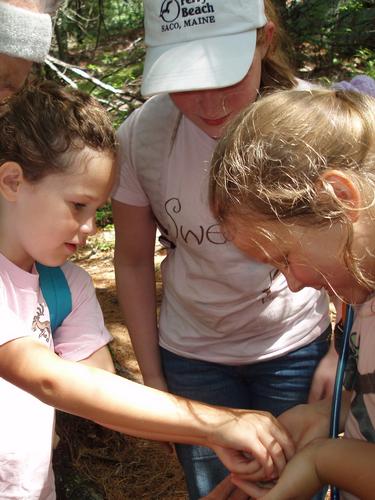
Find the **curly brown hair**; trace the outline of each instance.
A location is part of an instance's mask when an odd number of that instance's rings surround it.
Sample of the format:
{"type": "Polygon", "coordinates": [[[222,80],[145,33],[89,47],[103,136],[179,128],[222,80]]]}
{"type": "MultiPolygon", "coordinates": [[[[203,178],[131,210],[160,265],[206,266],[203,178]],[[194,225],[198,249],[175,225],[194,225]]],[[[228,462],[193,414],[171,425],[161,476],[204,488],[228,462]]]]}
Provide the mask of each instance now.
{"type": "Polygon", "coordinates": [[[0,104],[0,165],[8,161],[17,162],[22,167],[25,178],[30,182],[37,182],[50,173],[62,172],[68,169],[70,164],[67,157],[70,153],[78,152],[87,147],[100,152],[107,152],[115,157],[116,143],[115,134],[109,117],[104,108],[91,96],[79,90],[65,88],[52,81],[41,81],[30,84],[11,97],[0,104]]]}

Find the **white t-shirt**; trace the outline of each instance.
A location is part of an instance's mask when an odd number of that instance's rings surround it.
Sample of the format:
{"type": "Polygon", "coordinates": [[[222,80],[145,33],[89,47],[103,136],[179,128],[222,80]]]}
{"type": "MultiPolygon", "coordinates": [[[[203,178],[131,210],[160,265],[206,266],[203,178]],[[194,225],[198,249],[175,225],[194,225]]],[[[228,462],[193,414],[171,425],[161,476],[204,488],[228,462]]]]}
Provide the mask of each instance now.
{"type": "MultiPolygon", "coordinates": [[[[0,345],[21,337],[32,336],[64,358],[74,361],[78,361],[86,358],[109,342],[111,337],[105,327],[100,307],[97,301],[94,288],[90,278],[84,270],[71,263],[66,263],[62,268],[69,284],[72,296],[72,311],[55,333],[52,340],[49,324],[49,312],[39,287],[39,278],[35,268],[29,273],[21,269],[0,254],[0,316],[1,320],[0,345]]],[[[56,498],[51,464],[52,442],[54,427],[54,408],[43,403],[28,393],[0,378],[0,500],[52,500],[56,498]]]]}
{"type": "MultiPolygon", "coordinates": [[[[355,318],[350,339],[350,355],[347,368],[347,386],[350,390],[354,384],[354,389],[351,406],[345,426],[345,438],[352,438],[375,443],[375,311],[375,299],[371,298],[355,311],[355,318]]],[[[352,500],[356,498],[352,495],[343,491],[341,497],[346,500],[352,500]]]]}
{"type": "MultiPolygon", "coordinates": [[[[308,344],[321,334],[328,325],[328,300],[325,293],[308,288],[294,294],[290,292],[283,276],[272,277],[275,271],[272,267],[251,261],[231,243],[226,240],[208,206],[208,188],[209,164],[216,142],[183,115],[170,154],[165,160],[160,185],[162,201],[169,239],[177,246],[171,249],[162,264],[162,271],[164,290],[159,326],[161,346],[181,356],[228,364],[239,365],[277,357],[308,344]]],[[[118,138],[120,145],[120,179],[113,196],[116,200],[134,206],[146,206],[150,204],[149,195],[141,184],[137,170],[129,156],[130,142],[135,135],[143,133],[136,128],[137,109],[119,129],[118,138]]],[[[144,112],[149,101],[142,106],[144,112]]],[[[154,148],[151,141],[148,148],[154,148]]]]}

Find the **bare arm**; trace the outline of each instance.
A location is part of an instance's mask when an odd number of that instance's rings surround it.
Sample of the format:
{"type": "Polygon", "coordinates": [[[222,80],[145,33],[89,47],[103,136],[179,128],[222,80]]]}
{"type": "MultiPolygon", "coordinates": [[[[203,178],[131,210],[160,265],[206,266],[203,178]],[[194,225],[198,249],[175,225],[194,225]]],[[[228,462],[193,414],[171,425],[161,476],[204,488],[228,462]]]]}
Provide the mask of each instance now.
{"type": "Polygon", "coordinates": [[[80,363],[85,364],[89,366],[100,368],[104,370],[108,371],[115,374],[115,369],[111,355],[108,346],[103,346],[88,357],[80,361],[80,363]]]}
{"type": "Polygon", "coordinates": [[[262,498],[266,500],[287,500],[291,498],[298,500],[309,499],[326,484],[332,484],[343,490],[351,493],[362,500],[370,500],[374,497],[375,485],[374,465],[375,461],[375,444],[352,439],[318,439],[299,452],[288,464],[276,485],[270,491],[255,484],[244,481],[235,476],[232,479],[235,484],[240,487],[253,498],[262,498]]]}
{"type": "Polygon", "coordinates": [[[160,389],[166,389],[160,363],[156,309],[154,261],[156,226],[150,207],[135,207],[113,200],[113,211],[116,235],[115,258],[115,267],[118,296],[121,309],[124,315],[138,363],[146,385],[160,389]]]}
{"type": "Polygon", "coordinates": [[[329,349],[326,355],[321,360],[314,373],[309,394],[308,402],[311,403],[321,400],[325,398],[332,397],[334,386],[338,359],[338,355],[335,348],[334,341],[331,340],[329,349]]]}
{"type": "MultiPolygon", "coordinates": [[[[288,430],[294,441],[297,450],[301,449],[315,439],[328,437],[329,433],[332,401],[331,397],[311,404],[299,405],[288,410],[278,417],[279,422],[288,430]]],[[[344,429],[345,423],[349,411],[351,399],[351,391],[343,391],[342,396],[339,428],[341,433],[344,429]]]]}
{"type": "MultiPolygon", "coordinates": [[[[315,467],[315,459],[323,442],[330,445],[337,441],[327,439],[329,433],[331,409],[331,398],[313,404],[299,405],[281,414],[278,419],[290,433],[298,453],[287,466],[274,488],[270,490],[266,487],[260,487],[259,481],[265,481],[262,468],[258,465],[258,470],[251,473],[245,477],[234,476],[232,479],[234,484],[239,487],[250,496],[256,498],[264,498],[268,500],[309,499],[326,483],[324,477],[319,477],[315,467]]],[[[348,412],[350,407],[351,393],[345,390],[342,395],[342,399],[339,429],[343,431],[348,412]]],[[[335,467],[340,462],[337,456],[334,461],[335,467]]],[[[334,484],[329,478],[328,483],[334,484]]]]}
{"type": "Polygon", "coordinates": [[[249,412],[215,407],[183,399],[130,381],[100,369],[61,359],[46,347],[30,337],[23,337],[0,346],[0,376],[46,403],[59,409],[103,424],[134,436],[157,440],[163,440],[204,445],[213,449],[229,470],[244,473],[248,468],[250,461],[242,452],[254,455],[270,474],[282,470],[286,462],[294,454],[294,447],[288,435],[271,415],[263,412],[249,412]]]}

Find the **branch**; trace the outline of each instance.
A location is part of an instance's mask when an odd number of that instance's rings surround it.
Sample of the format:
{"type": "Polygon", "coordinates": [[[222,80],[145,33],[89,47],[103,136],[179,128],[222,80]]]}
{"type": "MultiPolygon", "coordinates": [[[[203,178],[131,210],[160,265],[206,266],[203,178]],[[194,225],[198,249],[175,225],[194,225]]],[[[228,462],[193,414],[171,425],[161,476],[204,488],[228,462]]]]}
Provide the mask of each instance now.
{"type": "Polygon", "coordinates": [[[97,78],[91,75],[85,71],[78,67],[62,61],[53,57],[49,55],[46,59],[46,63],[51,67],[54,66],[53,69],[59,73],[59,77],[63,74],[58,70],[55,65],[63,67],[69,70],[83,78],[90,81],[96,85],[110,92],[116,94],[125,95],[127,94],[123,91],[103,82],[97,78]]]}
{"type": "Polygon", "coordinates": [[[72,87],[76,89],[78,88],[77,84],[71,79],[64,74],[64,73],[60,71],[50,59],[50,57],[47,57],[45,60],[45,64],[47,64],[52,70],[56,72],[58,76],[66,82],[72,87]]]}

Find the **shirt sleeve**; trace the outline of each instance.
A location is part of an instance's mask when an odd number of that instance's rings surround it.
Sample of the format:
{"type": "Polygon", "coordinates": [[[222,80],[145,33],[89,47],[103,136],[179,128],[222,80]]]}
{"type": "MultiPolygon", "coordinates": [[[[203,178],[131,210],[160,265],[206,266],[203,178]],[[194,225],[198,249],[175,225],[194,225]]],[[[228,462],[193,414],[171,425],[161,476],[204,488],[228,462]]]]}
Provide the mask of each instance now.
{"type": "Polygon", "coordinates": [[[5,344],[10,341],[23,337],[30,336],[32,335],[31,329],[28,329],[23,321],[5,304],[0,304],[1,329],[0,338],[0,346],[5,344]]]}
{"type": "Polygon", "coordinates": [[[136,131],[137,117],[139,110],[135,110],[125,121],[120,127],[117,132],[118,148],[118,175],[116,184],[112,193],[112,197],[117,201],[135,206],[149,206],[149,201],[138,179],[131,153],[132,142],[132,138],[136,131]]]}
{"type": "Polygon", "coordinates": [[[100,305],[97,299],[94,286],[90,277],[86,271],[71,262],[67,262],[62,268],[67,279],[72,295],[72,310],[60,327],[55,330],[53,338],[54,340],[55,351],[59,356],[72,361],[80,361],[88,357],[99,349],[107,344],[112,338],[104,324],[104,320],[100,305]]]}

